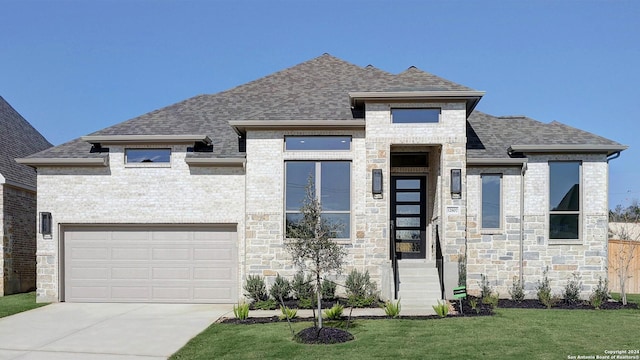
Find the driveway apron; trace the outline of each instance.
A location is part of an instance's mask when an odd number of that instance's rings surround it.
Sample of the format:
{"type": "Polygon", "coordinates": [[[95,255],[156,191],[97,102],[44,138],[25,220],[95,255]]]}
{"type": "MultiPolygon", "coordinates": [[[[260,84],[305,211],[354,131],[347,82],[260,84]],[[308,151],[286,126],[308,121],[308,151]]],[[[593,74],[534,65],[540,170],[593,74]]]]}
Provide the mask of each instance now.
{"type": "Polygon", "coordinates": [[[232,305],[190,304],[138,304],[57,303],[0,319],[0,360],[11,359],[29,360],[36,359],[89,359],[121,360],[130,359],[165,359],[183,346],[193,337],[201,332],[216,320],[232,311],[232,305]]]}

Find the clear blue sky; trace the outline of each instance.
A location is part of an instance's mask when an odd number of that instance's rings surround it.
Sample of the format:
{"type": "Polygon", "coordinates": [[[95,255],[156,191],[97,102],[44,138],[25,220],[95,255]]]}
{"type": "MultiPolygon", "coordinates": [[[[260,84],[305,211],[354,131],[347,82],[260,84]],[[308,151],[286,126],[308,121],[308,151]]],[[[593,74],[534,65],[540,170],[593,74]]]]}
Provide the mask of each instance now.
{"type": "Polygon", "coordinates": [[[397,74],[411,65],[470,87],[487,92],[477,109],[495,115],[525,115],[544,122],[557,121],[613,139],[631,147],[610,164],[610,207],[640,198],[639,86],[640,82],[640,1],[629,0],[535,1],[399,1],[367,0],[317,1],[297,0],[241,1],[193,1],[110,0],[62,1],[0,0],[0,94],[55,145],[199,94],[218,92],[327,53],[362,66],[371,65],[397,74]]]}

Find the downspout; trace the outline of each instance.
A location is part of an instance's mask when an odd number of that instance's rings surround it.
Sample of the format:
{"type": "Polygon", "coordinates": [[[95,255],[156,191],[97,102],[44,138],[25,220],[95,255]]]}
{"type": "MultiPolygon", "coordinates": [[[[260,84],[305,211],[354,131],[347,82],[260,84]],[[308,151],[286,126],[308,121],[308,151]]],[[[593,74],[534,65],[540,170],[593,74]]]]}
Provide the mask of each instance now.
{"type": "Polygon", "coordinates": [[[519,280],[521,285],[524,286],[523,271],[523,264],[524,232],[524,225],[525,221],[524,216],[524,198],[525,200],[524,191],[525,187],[524,186],[525,175],[527,168],[527,163],[526,161],[522,163],[521,174],[521,178],[520,201],[520,221],[521,219],[520,228],[520,239],[519,272],[519,280]]]}
{"type": "Polygon", "coordinates": [[[607,157],[607,162],[608,164],[610,160],[618,159],[616,158],[620,157],[621,152],[619,151],[618,151],[612,154],[607,157]]]}

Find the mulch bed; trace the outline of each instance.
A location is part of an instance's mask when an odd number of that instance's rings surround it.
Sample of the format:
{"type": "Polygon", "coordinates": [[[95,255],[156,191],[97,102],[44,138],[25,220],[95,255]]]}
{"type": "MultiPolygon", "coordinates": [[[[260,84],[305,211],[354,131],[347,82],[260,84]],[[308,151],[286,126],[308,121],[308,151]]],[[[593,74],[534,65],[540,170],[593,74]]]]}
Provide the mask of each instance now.
{"type": "Polygon", "coordinates": [[[318,329],[314,327],[310,327],[298,332],[295,336],[296,341],[307,344],[330,344],[341,343],[353,340],[354,336],[350,333],[341,329],[329,327],[324,327],[318,331],[318,329]]]}

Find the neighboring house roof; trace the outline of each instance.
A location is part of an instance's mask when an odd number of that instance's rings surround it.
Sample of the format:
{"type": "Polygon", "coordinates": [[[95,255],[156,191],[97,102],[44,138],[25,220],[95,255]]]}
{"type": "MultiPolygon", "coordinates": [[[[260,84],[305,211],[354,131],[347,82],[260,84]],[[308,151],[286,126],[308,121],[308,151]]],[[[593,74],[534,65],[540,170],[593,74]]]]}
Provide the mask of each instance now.
{"type": "MultiPolygon", "coordinates": [[[[347,124],[363,117],[362,110],[352,108],[349,95],[353,92],[365,93],[406,92],[474,92],[471,88],[463,86],[412,67],[398,74],[392,74],[378,69],[372,66],[360,67],[327,54],[318,57],[243,85],[212,95],[200,95],[90,134],[92,136],[117,135],[177,135],[206,134],[212,140],[213,153],[190,153],[187,157],[210,157],[235,158],[244,156],[238,145],[238,136],[230,122],[238,129],[240,123],[254,125],[261,121],[273,123],[278,121],[293,120],[328,124],[343,121],[347,124]]],[[[477,134],[476,147],[470,149],[469,155],[488,158],[507,157],[507,148],[521,139],[522,135],[531,136],[532,133],[523,132],[518,118],[511,122],[475,112],[469,120],[470,128],[477,134]]],[[[90,153],[91,145],[82,139],[78,139],[34,155],[29,158],[98,158],[106,155],[98,153],[90,153]]],[[[561,125],[546,125],[526,118],[530,129],[535,131],[546,126],[558,127],[556,130],[544,132],[550,136],[559,129],[568,134],[565,138],[580,141],[572,135],[579,133],[588,138],[597,136],[561,125]]],[[[540,136],[546,143],[564,143],[562,138],[540,136]]]]}
{"type": "Polygon", "coordinates": [[[34,128],[8,103],[0,95],[0,179],[4,178],[6,182],[35,188],[36,184],[36,173],[31,167],[17,163],[14,158],[24,157],[51,147],[52,145],[34,128]]]}

